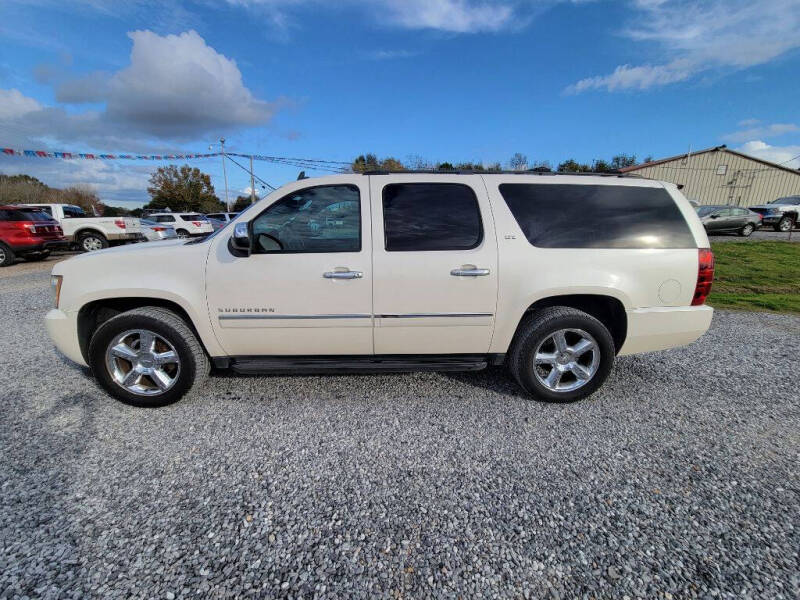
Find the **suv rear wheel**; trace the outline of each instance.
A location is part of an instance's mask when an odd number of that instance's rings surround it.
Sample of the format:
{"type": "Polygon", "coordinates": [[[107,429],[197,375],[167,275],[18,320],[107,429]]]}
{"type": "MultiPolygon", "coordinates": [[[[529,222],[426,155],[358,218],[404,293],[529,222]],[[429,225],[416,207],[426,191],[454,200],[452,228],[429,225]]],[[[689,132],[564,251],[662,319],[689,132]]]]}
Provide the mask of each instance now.
{"type": "Polygon", "coordinates": [[[171,311],[158,307],[144,307],[119,314],[103,323],[92,336],[89,348],[89,363],[93,373],[100,385],[114,397],[128,404],[143,407],[159,407],[175,402],[201,384],[209,373],[209,361],[198,340],[185,321],[171,311]]]}
{"type": "Polygon", "coordinates": [[[79,235],[79,243],[80,249],[87,252],[94,251],[106,248],[109,246],[108,242],[103,235],[95,232],[85,232],[79,235]]]}
{"type": "Polygon", "coordinates": [[[748,223],[739,231],[739,235],[743,237],[749,237],[753,232],[755,228],[754,224],[748,223]]]}
{"type": "Polygon", "coordinates": [[[187,230],[183,229],[178,229],[177,228],[176,233],[179,238],[189,238],[190,236],[189,232],[187,230]]]}
{"type": "Polygon", "coordinates": [[[533,313],[522,322],[509,354],[508,365],[513,376],[524,390],[536,399],[555,402],[570,402],[589,396],[601,386],[609,374],[614,362],[615,352],[613,339],[607,328],[598,320],[585,312],[567,307],[549,307],[533,313]]]}

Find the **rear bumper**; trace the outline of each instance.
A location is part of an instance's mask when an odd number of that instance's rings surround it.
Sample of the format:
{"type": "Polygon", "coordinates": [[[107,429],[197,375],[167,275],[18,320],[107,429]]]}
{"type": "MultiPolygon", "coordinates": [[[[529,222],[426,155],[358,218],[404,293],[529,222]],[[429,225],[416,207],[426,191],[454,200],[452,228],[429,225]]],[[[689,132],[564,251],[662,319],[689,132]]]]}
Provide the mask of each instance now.
{"type": "Polygon", "coordinates": [[[26,253],[39,252],[49,250],[68,249],[69,245],[69,241],[65,239],[60,240],[53,240],[41,241],[30,245],[12,246],[12,250],[16,253],[21,255],[26,253]]]}
{"type": "Polygon", "coordinates": [[[713,308],[705,306],[671,307],[662,307],[627,310],[628,327],[626,340],[618,354],[625,355],[660,350],[690,344],[703,335],[709,329],[713,315],[713,308]]]}
{"type": "Polygon", "coordinates": [[[77,312],[71,313],[52,308],[45,316],[45,323],[48,334],[58,350],[69,359],[83,366],[88,366],[85,361],[82,355],[78,338],[77,319],[77,312]]]}

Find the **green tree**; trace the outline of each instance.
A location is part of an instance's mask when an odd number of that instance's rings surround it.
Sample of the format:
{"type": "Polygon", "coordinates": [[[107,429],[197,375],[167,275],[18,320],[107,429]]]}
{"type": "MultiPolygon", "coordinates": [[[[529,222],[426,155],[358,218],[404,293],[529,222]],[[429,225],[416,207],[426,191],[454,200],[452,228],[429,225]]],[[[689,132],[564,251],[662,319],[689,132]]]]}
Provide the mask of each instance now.
{"type": "MultiPolygon", "coordinates": [[[[247,196],[239,195],[236,199],[232,207],[232,212],[240,212],[244,210],[251,205],[251,198],[248,194],[247,196]]],[[[256,202],[260,199],[256,196],[256,202]]]]}
{"type": "Polygon", "coordinates": [[[351,165],[351,169],[355,172],[360,172],[380,170],[391,171],[402,171],[406,170],[405,165],[399,160],[393,157],[387,157],[379,160],[375,154],[370,153],[358,156],[351,165]]]}
{"type": "Polygon", "coordinates": [[[564,161],[558,165],[557,170],[559,172],[571,172],[576,173],[585,172],[589,172],[593,169],[587,164],[579,163],[573,159],[569,159],[564,161]]]}
{"type": "Polygon", "coordinates": [[[614,170],[608,162],[602,159],[595,159],[593,166],[592,171],[596,173],[607,173],[614,170]]]}
{"type": "Polygon", "coordinates": [[[536,161],[533,166],[528,171],[537,172],[552,172],[551,164],[547,161],[536,161]]]}
{"type": "Polygon", "coordinates": [[[179,167],[175,165],[169,165],[165,167],[160,167],[151,175],[148,190],[152,201],[144,208],[159,209],[169,209],[175,211],[217,212],[225,210],[225,206],[217,197],[209,175],[202,172],[198,169],[185,165],[179,167]]]}
{"type": "Polygon", "coordinates": [[[450,171],[454,170],[455,168],[453,164],[449,162],[440,162],[442,163],[437,163],[436,168],[437,170],[441,170],[450,171]]]}
{"type": "Polygon", "coordinates": [[[628,167],[633,166],[638,163],[636,163],[636,155],[627,155],[623,153],[613,157],[610,164],[612,170],[619,170],[628,167]]]}

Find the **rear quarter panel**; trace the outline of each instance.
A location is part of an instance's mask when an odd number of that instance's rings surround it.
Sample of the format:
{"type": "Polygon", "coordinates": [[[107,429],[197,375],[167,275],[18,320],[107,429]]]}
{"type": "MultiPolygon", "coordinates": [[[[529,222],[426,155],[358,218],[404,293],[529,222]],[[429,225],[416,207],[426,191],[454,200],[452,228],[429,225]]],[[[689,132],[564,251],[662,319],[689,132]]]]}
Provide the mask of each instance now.
{"type": "MultiPolygon", "coordinates": [[[[538,248],[531,245],[499,192],[498,186],[504,182],[548,184],[634,185],[648,187],[665,187],[659,182],[613,178],[594,178],[562,176],[554,177],[514,175],[510,176],[484,176],[494,216],[498,239],[499,264],[498,315],[490,352],[506,353],[520,321],[529,307],[538,300],[555,296],[578,294],[604,295],[618,299],[627,310],[649,307],[686,306],[691,303],[697,279],[698,257],[697,249],[650,249],[538,248]]],[[[705,231],[690,204],[676,189],[669,191],[687,221],[696,241],[707,246],[705,231]]]]}

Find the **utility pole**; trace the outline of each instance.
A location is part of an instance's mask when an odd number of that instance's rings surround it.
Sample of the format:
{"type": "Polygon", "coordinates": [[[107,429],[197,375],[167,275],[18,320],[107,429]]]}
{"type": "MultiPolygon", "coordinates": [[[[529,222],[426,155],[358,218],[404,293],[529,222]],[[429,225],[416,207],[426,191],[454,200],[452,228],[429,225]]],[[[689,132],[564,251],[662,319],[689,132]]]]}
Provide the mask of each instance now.
{"type": "Polygon", "coordinates": [[[231,210],[231,206],[229,200],[228,184],[226,168],[225,159],[225,149],[224,147],[225,139],[223,136],[220,140],[222,161],[223,170],[225,185],[225,195],[226,209],[229,213],[231,210]]]}
{"type": "Polygon", "coordinates": [[[251,186],[250,184],[251,194],[251,205],[256,203],[256,196],[254,184],[255,184],[254,180],[253,163],[253,155],[250,155],[250,180],[251,186]]]}

